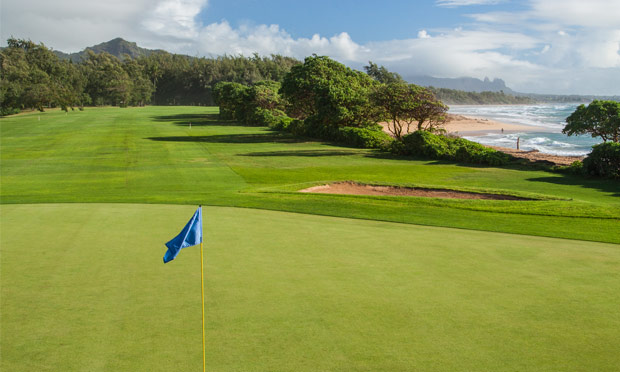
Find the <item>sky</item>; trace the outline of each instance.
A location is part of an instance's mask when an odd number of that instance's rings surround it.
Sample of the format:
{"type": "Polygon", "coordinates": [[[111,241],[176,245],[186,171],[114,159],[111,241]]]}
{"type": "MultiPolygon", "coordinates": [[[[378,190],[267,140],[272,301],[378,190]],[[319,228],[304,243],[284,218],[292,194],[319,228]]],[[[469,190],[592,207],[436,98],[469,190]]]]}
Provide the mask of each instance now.
{"type": "Polygon", "coordinates": [[[620,95],[620,0],[428,0],[424,1],[402,0],[367,1],[361,0],[316,0],[310,1],[280,0],[105,0],[2,0],[0,7],[0,33],[3,47],[10,36],[42,43],[56,50],[73,52],[119,37],[135,42],[142,47],[198,56],[283,54],[301,59],[311,54],[326,55],[360,71],[370,60],[406,77],[421,75],[448,77],[502,78],[513,90],[530,93],[620,95]]]}

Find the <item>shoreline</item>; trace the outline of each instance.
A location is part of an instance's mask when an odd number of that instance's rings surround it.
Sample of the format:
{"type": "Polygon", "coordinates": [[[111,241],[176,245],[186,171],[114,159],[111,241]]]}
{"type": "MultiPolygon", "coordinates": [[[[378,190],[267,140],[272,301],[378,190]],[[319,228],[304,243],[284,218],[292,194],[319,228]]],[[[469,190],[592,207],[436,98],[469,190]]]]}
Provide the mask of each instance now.
{"type": "Polygon", "coordinates": [[[443,127],[448,134],[465,135],[472,136],[496,133],[534,132],[554,132],[549,128],[523,124],[519,124],[507,123],[484,118],[466,116],[459,114],[447,114],[448,119],[446,123],[443,127]]]}
{"type": "MultiPolygon", "coordinates": [[[[471,117],[458,114],[447,114],[448,121],[441,127],[446,130],[448,135],[465,136],[481,136],[489,134],[507,134],[521,132],[548,133],[555,133],[549,128],[530,125],[506,123],[484,118],[471,117]]],[[[559,165],[564,166],[572,164],[575,161],[581,161],[587,156],[572,156],[558,155],[543,153],[537,150],[518,150],[515,148],[507,148],[505,147],[482,145],[508,154],[516,158],[525,159],[531,162],[535,162],[544,163],[550,165],[559,165]]],[[[389,131],[387,122],[380,123],[385,132],[391,135],[389,131]]],[[[413,124],[411,132],[415,130],[413,124]]]]}

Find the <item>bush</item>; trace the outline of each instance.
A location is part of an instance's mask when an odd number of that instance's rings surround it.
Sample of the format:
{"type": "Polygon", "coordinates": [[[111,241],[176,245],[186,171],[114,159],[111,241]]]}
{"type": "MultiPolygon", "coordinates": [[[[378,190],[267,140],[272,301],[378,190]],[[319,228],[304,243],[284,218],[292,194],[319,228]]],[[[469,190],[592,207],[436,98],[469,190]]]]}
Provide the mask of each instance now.
{"type": "Polygon", "coordinates": [[[582,176],[584,175],[583,163],[580,161],[574,161],[574,162],[567,166],[556,166],[552,168],[553,170],[558,172],[565,173],[582,176]]]}
{"type": "Polygon", "coordinates": [[[289,127],[291,123],[294,119],[287,116],[278,116],[276,122],[271,125],[270,126],[271,129],[279,131],[289,131],[289,127]]]}
{"type": "Polygon", "coordinates": [[[593,150],[583,162],[583,168],[585,173],[589,175],[597,176],[614,179],[620,179],[620,143],[610,142],[606,142],[593,146],[593,150]]]}
{"type": "Polygon", "coordinates": [[[362,148],[377,148],[382,149],[387,148],[392,141],[394,141],[393,138],[383,131],[372,128],[342,127],[344,128],[339,128],[337,141],[352,146],[362,148]]]}
{"type": "Polygon", "coordinates": [[[267,126],[272,127],[279,122],[281,117],[285,117],[286,116],[283,111],[279,110],[271,110],[259,108],[254,108],[247,116],[243,123],[248,125],[259,126],[267,126]]]}
{"type": "Polygon", "coordinates": [[[449,159],[455,156],[448,145],[445,137],[435,135],[426,131],[417,131],[405,136],[404,136],[402,141],[404,146],[404,155],[410,155],[424,157],[435,159],[449,159]]]}
{"type": "Polygon", "coordinates": [[[16,114],[20,113],[20,109],[19,108],[11,107],[0,107],[0,116],[4,116],[16,114]]]}
{"type": "Polygon", "coordinates": [[[449,160],[467,163],[495,165],[505,165],[511,160],[511,156],[501,152],[462,138],[452,138],[440,135],[436,135],[426,131],[417,131],[403,137],[402,146],[392,145],[390,149],[393,153],[424,157],[434,159],[449,160]]]}

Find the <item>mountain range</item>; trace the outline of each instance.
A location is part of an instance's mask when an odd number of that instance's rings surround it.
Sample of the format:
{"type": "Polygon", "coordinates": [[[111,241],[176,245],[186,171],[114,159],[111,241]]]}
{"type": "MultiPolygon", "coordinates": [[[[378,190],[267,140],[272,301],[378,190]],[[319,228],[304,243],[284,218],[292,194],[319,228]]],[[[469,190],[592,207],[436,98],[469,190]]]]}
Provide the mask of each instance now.
{"type": "Polygon", "coordinates": [[[423,75],[425,76],[413,76],[404,78],[407,81],[422,86],[431,86],[437,88],[443,88],[471,92],[503,92],[507,94],[516,94],[513,90],[506,86],[505,82],[501,79],[496,78],[491,80],[487,77],[483,80],[471,77],[449,78],[440,78],[423,75]]]}
{"type": "Polygon", "coordinates": [[[97,54],[102,52],[106,52],[120,59],[124,59],[126,54],[133,59],[144,56],[148,56],[155,52],[164,52],[161,50],[152,50],[139,47],[135,42],[130,42],[120,38],[115,38],[115,39],[86,48],[82,51],[70,54],[54,50],[54,52],[60,59],[67,59],[75,62],[79,62],[86,57],[89,50],[97,54]]]}

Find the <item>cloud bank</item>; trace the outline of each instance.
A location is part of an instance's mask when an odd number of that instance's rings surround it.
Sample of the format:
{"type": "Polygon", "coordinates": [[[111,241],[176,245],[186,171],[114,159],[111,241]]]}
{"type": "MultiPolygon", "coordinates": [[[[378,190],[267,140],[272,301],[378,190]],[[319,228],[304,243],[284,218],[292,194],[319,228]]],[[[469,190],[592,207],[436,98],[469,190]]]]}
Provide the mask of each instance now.
{"type": "MultiPolygon", "coordinates": [[[[1,16],[3,43],[10,36],[32,39],[66,52],[72,52],[119,36],[148,48],[156,48],[197,56],[212,56],[224,54],[281,54],[302,58],[312,54],[327,55],[358,69],[371,60],[405,76],[426,75],[441,77],[471,76],[481,78],[486,76],[503,78],[509,86],[518,91],[543,93],[620,94],[620,22],[617,16],[620,12],[620,1],[598,0],[530,0],[528,9],[515,13],[490,12],[469,14],[472,23],[453,29],[433,29],[431,25],[420,25],[415,37],[407,39],[374,41],[363,44],[356,43],[346,31],[330,36],[313,35],[309,37],[295,38],[277,25],[247,25],[234,28],[226,20],[204,25],[200,20],[200,12],[208,12],[208,0],[109,0],[105,2],[85,0],[59,0],[43,2],[39,0],[3,0],[1,16]]],[[[438,0],[436,6],[451,7],[499,3],[492,0],[438,0]]]]}

